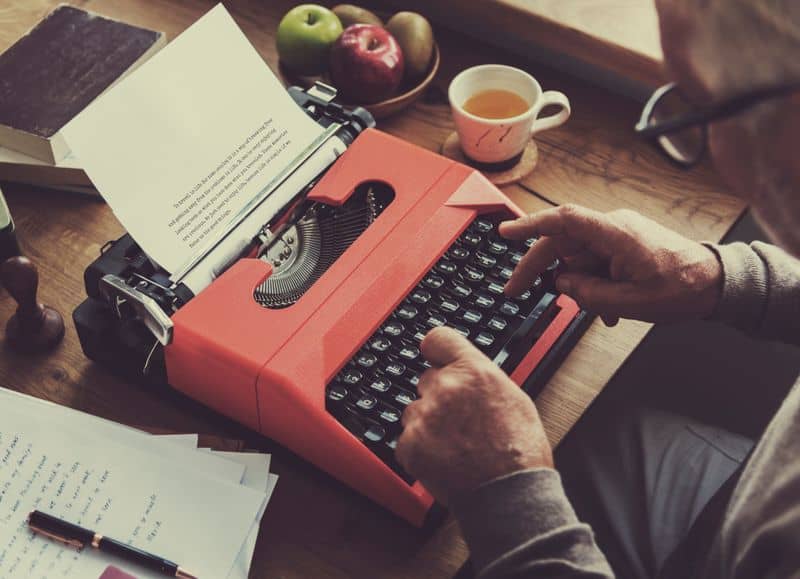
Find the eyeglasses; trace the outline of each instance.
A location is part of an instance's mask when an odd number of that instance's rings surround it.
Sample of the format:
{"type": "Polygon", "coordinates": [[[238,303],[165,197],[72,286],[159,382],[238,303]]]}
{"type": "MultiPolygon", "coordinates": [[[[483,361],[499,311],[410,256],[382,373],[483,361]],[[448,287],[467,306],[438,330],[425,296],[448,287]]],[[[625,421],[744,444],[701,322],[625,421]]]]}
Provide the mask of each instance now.
{"type": "Polygon", "coordinates": [[[709,123],[730,117],[766,100],[788,95],[800,89],[800,82],[755,90],[712,105],[698,108],[686,98],[674,82],[658,88],[651,96],[645,106],[635,129],[638,134],[646,138],[654,139],[669,158],[683,167],[691,167],[701,160],[707,148],[707,128],[709,123]]]}

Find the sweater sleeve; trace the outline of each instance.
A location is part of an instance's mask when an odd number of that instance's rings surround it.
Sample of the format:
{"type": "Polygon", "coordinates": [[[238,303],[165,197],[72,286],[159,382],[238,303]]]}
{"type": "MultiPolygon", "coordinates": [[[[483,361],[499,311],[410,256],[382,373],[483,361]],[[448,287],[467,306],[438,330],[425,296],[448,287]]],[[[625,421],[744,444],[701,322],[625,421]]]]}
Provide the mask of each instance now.
{"type": "Polygon", "coordinates": [[[593,579],[612,578],[613,574],[604,556],[595,543],[594,536],[588,525],[580,523],[562,488],[560,477],[555,470],[542,468],[521,471],[492,480],[451,504],[451,511],[458,522],[470,552],[473,565],[481,579],[506,579],[528,577],[540,577],[593,579]]]}
{"type": "Polygon", "coordinates": [[[759,242],[748,244],[739,242],[727,245],[708,245],[717,255],[723,268],[724,282],[721,298],[712,318],[729,324],[755,336],[783,341],[789,343],[800,344],[800,262],[775,246],[759,242]]]}

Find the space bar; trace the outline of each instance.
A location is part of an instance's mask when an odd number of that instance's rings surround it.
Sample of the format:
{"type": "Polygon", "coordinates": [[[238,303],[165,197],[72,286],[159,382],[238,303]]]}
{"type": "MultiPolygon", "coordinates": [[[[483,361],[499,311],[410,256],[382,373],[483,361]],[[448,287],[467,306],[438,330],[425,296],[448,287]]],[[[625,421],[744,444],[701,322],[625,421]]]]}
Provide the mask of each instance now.
{"type": "Polygon", "coordinates": [[[553,318],[558,312],[549,312],[552,308],[559,309],[555,304],[557,296],[549,292],[544,294],[537,304],[504,346],[494,359],[495,363],[508,373],[512,371],[542,333],[547,321],[553,318]],[[546,311],[552,315],[545,315],[546,311]]]}

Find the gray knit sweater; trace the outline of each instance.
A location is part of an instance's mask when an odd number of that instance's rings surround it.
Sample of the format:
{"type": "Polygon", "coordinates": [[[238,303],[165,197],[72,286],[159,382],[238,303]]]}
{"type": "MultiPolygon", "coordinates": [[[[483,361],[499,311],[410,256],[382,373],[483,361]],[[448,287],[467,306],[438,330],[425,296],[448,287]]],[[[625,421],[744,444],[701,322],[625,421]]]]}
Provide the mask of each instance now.
{"type": "MultiPolygon", "coordinates": [[[[562,488],[558,473],[551,469],[530,469],[492,480],[451,506],[470,550],[473,563],[481,579],[514,577],[605,578],[613,575],[588,526],[579,522],[562,488]]],[[[710,546],[706,577],[738,579],[766,577],[780,579],[800,576],[800,385],[799,381],[787,397],[765,432],[744,469],[728,506],[715,544],[710,546]]],[[[754,335],[800,345],[800,262],[776,247],[761,243],[712,246],[722,262],[725,277],[723,294],[714,317],[754,335]]]]}

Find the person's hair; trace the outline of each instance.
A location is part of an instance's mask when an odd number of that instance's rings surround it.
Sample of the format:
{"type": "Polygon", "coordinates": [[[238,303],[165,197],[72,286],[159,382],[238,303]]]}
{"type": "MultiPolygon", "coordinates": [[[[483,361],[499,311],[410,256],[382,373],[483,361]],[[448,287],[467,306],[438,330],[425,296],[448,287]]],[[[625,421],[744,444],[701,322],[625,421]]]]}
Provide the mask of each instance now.
{"type": "Polygon", "coordinates": [[[752,42],[747,38],[740,39],[740,49],[747,57],[749,66],[757,67],[770,62],[770,72],[774,77],[763,81],[781,82],[795,80],[800,81],[800,2],[794,0],[713,0],[716,4],[721,4],[720,9],[734,14],[745,29],[752,27],[752,42]]]}
{"type": "Polygon", "coordinates": [[[676,14],[685,25],[693,29],[695,50],[691,56],[692,60],[699,59],[703,61],[704,76],[714,77],[709,84],[727,93],[737,93],[753,88],[800,80],[800,0],[658,0],[661,15],[666,11],[676,14]]]}

